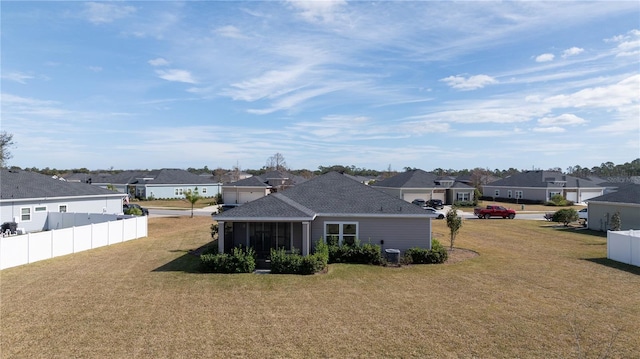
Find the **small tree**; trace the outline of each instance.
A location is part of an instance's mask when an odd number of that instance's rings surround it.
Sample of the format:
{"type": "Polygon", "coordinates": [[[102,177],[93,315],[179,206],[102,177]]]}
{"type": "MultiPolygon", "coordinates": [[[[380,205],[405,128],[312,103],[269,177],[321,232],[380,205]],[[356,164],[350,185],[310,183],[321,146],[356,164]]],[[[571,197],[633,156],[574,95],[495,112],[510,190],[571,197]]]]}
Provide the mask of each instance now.
{"type": "Polygon", "coordinates": [[[563,223],[565,227],[568,226],[569,223],[577,221],[579,218],[578,212],[575,209],[571,208],[566,208],[557,211],[554,213],[552,219],[554,222],[563,223]]]}
{"type": "Polygon", "coordinates": [[[199,194],[198,189],[199,188],[195,187],[194,191],[188,190],[185,194],[185,199],[187,199],[187,201],[191,203],[191,218],[193,218],[193,212],[194,206],[197,201],[201,199],[201,197],[199,194]]]}
{"type": "Polygon", "coordinates": [[[621,218],[620,213],[621,212],[617,211],[611,216],[610,226],[611,224],[611,230],[614,231],[620,231],[621,229],[621,218]]]}
{"type": "Polygon", "coordinates": [[[446,219],[447,225],[450,230],[450,248],[453,249],[455,239],[459,231],[462,226],[462,218],[457,215],[457,209],[454,205],[446,214],[446,219]]]}

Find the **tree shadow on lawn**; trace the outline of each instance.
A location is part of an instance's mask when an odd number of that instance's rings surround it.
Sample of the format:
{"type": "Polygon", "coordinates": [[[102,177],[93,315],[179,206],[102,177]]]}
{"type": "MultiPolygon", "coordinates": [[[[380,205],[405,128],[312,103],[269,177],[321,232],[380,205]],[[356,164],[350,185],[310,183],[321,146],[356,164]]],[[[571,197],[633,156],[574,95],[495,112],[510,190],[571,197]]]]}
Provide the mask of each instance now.
{"type": "Polygon", "coordinates": [[[197,273],[203,273],[199,270],[200,262],[200,255],[204,249],[210,245],[210,242],[198,248],[186,250],[181,249],[171,250],[168,252],[180,253],[184,253],[183,255],[153,270],[153,272],[174,272],[197,273]]]}
{"type": "Polygon", "coordinates": [[[606,266],[612,268],[624,271],[636,275],[640,275],[640,267],[635,266],[616,261],[606,258],[581,258],[584,260],[594,263],[606,266]]]}

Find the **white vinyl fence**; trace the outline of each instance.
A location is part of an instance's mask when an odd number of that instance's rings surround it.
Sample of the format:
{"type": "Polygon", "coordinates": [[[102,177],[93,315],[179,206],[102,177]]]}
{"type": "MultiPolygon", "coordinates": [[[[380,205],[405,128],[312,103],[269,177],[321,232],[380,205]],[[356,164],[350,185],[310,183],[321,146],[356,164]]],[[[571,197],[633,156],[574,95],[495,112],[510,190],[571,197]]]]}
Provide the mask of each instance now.
{"type": "Polygon", "coordinates": [[[620,262],[640,267],[640,230],[630,230],[626,231],[607,231],[607,258],[620,262]]]}
{"type": "Polygon", "coordinates": [[[147,236],[147,216],[134,217],[110,215],[63,213],[50,213],[49,221],[54,221],[49,230],[39,232],[0,238],[0,270],[29,263],[122,242],[147,236]]]}

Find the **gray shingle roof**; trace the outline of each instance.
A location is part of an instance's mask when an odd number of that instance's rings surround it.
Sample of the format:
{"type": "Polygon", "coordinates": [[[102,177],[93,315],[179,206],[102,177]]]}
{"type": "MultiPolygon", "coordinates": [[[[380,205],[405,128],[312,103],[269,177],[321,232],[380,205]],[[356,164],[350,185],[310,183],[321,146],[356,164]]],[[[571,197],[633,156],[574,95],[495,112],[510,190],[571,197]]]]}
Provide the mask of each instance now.
{"type": "Polygon", "coordinates": [[[268,184],[264,183],[262,179],[256,176],[254,176],[234,182],[223,185],[225,187],[270,187],[268,184]]]}
{"type": "Polygon", "coordinates": [[[310,218],[314,215],[372,215],[395,216],[418,216],[431,217],[424,210],[417,206],[360,183],[336,172],[332,172],[316,177],[276,194],[261,198],[225,212],[215,217],[219,220],[233,220],[252,218],[288,217],[310,218]]]}
{"type": "MultiPolygon", "coordinates": [[[[144,174],[144,178],[154,178],[151,180],[145,180],[144,183],[149,184],[217,184],[211,177],[205,177],[180,169],[162,169],[148,172],[149,173],[144,174]]],[[[142,183],[140,180],[138,183],[142,183]]]]}
{"type": "Polygon", "coordinates": [[[0,173],[0,199],[4,200],[55,197],[81,197],[104,196],[123,196],[123,194],[112,191],[96,186],[84,183],[75,183],[58,180],[45,175],[34,172],[19,170],[14,170],[2,169],[0,173]]]}
{"type": "Polygon", "coordinates": [[[511,176],[487,184],[487,186],[523,187],[553,187],[558,186],[551,183],[554,181],[565,181],[566,183],[565,187],[576,188],[574,187],[587,188],[597,188],[601,187],[592,181],[585,179],[563,174],[559,172],[549,171],[539,171],[527,171],[511,175],[511,176]]]}
{"type": "Polygon", "coordinates": [[[443,188],[438,182],[439,177],[434,174],[418,169],[412,170],[401,173],[387,179],[377,182],[371,186],[375,187],[402,188],[443,188]]]}
{"type": "Polygon", "coordinates": [[[617,191],[613,192],[589,199],[587,202],[610,202],[621,203],[636,204],[640,204],[640,184],[630,183],[626,184],[621,184],[617,189],[617,191]]]}

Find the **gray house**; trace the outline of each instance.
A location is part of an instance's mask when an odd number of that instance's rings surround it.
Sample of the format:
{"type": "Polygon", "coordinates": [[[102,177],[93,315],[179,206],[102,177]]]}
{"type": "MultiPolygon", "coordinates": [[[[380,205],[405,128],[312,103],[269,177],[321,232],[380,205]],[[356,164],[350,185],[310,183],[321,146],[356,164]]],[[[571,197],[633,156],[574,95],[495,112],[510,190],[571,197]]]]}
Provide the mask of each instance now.
{"type": "Polygon", "coordinates": [[[229,210],[213,217],[219,223],[219,252],[229,252],[233,246],[252,246],[260,256],[266,256],[271,248],[298,249],[303,255],[307,255],[312,251],[314,242],[322,238],[334,237],[341,243],[349,243],[357,239],[364,243],[380,244],[383,249],[392,248],[404,251],[412,247],[431,248],[431,215],[419,207],[360,183],[336,172],[330,172],[289,188],[229,210]]]}
{"type": "Polygon", "coordinates": [[[384,180],[374,183],[371,186],[402,200],[411,202],[415,199],[423,199],[427,201],[433,199],[437,199],[441,200],[446,204],[452,204],[457,201],[473,201],[474,197],[474,188],[464,183],[459,182],[451,177],[443,177],[421,170],[417,169],[404,172],[384,180]]]}
{"type": "Polygon", "coordinates": [[[162,199],[183,199],[185,194],[189,191],[194,191],[196,187],[201,197],[216,197],[221,191],[222,184],[215,182],[211,176],[204,177],[181,169],[162,169],[142,173],[129,183],[129,192],[138,198],[149,199],[149,198],[162,199]]]}
{"type": "Polygon", "coordinates": [[[85,183],[74,183],[68,182],[30,171],[1,169],[0,176],[0,223],[11,222],[16,222],[18,228],[22,228],[27,232],[44,230],[49,212],[101,213],[118,214],[122,213],[122,202],[125,194],[112,191],[85,183]]]}
{"type": "Polygon", "coordinates": [[[577,203],[584,202],[592,198],[602,195],[604,188],[589,180],[568,175],[565,175],[560,172],[536,170],[518,173],[482,186],[483,188],[483,196],[487,198],[492,198],[496,200],[521,200],[533,202],[545,202],[549,200],[555,195],[561,195],[568,200],[577,203]]]}
{"type": "Polygon", "coordinates": [[[251,177],[222,185],[222,190],[223,200],[225,204],[244,204],[266,196],[272,193],[284,190],[306,181],[305,178],[283,171],[271,171],[261,175],[251,177]]]}
{"type": "Polygon", "coordinates": [[[603,231],[610,229],[611,223],[611,218],[616,212],[620,212],[621,224],[621,230],[640,230],[640,184],[630,183],[618,186],[617,191],[592,198],[587,201],[588,209],[588,220],[587,222],[589,229],[603,231]]]}

